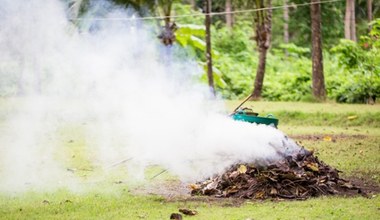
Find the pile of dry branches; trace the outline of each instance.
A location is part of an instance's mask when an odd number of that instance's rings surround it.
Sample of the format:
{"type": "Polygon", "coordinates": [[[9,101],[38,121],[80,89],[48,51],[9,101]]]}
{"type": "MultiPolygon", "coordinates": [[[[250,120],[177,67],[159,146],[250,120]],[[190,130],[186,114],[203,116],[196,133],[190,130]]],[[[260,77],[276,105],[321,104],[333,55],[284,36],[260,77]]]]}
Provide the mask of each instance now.
{"type": "Polygon", "coordinates": [[[306,153],[286,157],[282,160],[265,167],[257,167],[252,164],[247,163],[234,165],[221,175],[218,175],[203,182],[196,183],[191,185],[192,188],[191,195],[203,195],[221,197],[229,197],[253,199],[281,198],[284,199],[305,199],[322,195],[345,193],[349,191],[356,193],[361,192],[358,187],[354,186],[349,182],[339,177],[339,171],[329,166],[314,156],[312,152],[305,151],[306,153]]]}

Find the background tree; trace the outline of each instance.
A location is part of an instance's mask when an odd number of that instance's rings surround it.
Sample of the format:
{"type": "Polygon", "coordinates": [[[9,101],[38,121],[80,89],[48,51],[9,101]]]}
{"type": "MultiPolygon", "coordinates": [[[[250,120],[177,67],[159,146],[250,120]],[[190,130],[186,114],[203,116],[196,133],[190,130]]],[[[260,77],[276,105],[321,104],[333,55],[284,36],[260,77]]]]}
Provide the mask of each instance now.
{"type": "Polygon", "coordinates": [[[173,44],[175,40],[175,32],[177,29],[177,27],[175,23],[171,21],[171,14],[173,2],[175,2],[175,0],[157,0],[157,10],[161,10],[163,12],[161,13],[164,17],[164,25],[162,28],[161,35],[160,33],[159,37],[164,45],[168,46],[173,44]]]}
{"type": "Polygon", "coordinates": [[[226,16],[225,14],[226,18],[226,24],[227,28],[231,31],[232,30],[233,22],[233,14],[231,13],[232,11],[232,0],[225,0],[225,8],[226,16]]]}
{"type": "MultiPolygon", "coordinates": [[[[289,42],[289,15],[288,0],[283,0],[284,5],[283,14],[283,18],[284,22],[283,27],[284,39],[283,39],[285,44],[288,44],[289,42]]],[[[285,51],[286,56],[287,55],[287,51],[285,51]]]]}
{"type": "Polygon", "coordinates": [[[267,52],[270,46],[271,40],[271,31],[272,11],[271,9],[267,10],[261,10],[266,7],[271,8],[271,0],[256,0],[255,2],[257,11],[255,13],[255,17],[254,21],[256,32],[255,38],[259,54],[259,59],[256,74],[254,85],[254,89],[252,93],[253,99],[260,99],[262,91],[265,72],[267,52]]]}
{"type": "MultiPolygon", "coordinates": [[[[311,28],[310,11],[310,7],[304,6],[296,6],[297,4],[301,4],[305,3],[305,0],[288,0],[289,8],[289,42],[297,45],[303,47],[311,48],[311,28]]],[[[345,1],[339,1],[332,4],[321,4],[321,21],[325,24],[321,28],[321,32],[324,37],[322,40],[324,47],[330,47],[335,45],[340,42],[338,40],[344,36],[344,13],[342,13],[345,9],[345,1]]],[[[277,30],[275,25],[273,28],[273,47],[278,46],[278,42],[282,42],[283,36],[282,38],[283,29],[277,30]],[[281,32],[281,36],[279,35],[281,32]],[[281,39],[279,40],[279,36],[281,39]]],[[[281,15],[274,14],[278,16],[283,16],[281,15]]],[[[279,22],[277,19],[275,23],[279,22]]]]}
{"type": "Polygon", "coordinates": [[[213,76],[212,58],[211,47],[211,29],[210,31],[211,23],[211,0],[205,0],[204,3],[205,18],[206,36],[206,55],[207,69],[208,83],[209,87],[214,95],[215,95],[215,90],[213,76]]]}
{"type": "Polygon", "coordinates": [[[189,2],[191,5],[193,10],[196,10],[197,6],[196,5],[196,1],[194,0],[189,0],[189,2]]]}
{"type": "MultiPolygon", "coordinates": [[[[367,16],[369,24],[371,22],[373,18],[372,11],[372,0],[367,0],[367,16]]],[[[371,25],[368,25],[368,30],[370,31],[371,29],[371,25]]]]}
{"type": "Polygon", "coordinates": [[[321,25],[321,9],[320,4],[316,4],[320,0],[311,0],[311,19],[312,41],[312,82],[313,94],[316,99],[320,100],[324,100],[326,97],[326,93],[324,81],[323,64],[322,46],[321,25]]]}
{"type": "Polygon", "coordinates": [[[345,22],[345,38],[351,40],[356,41],[356,28],[355,9],[355,0],[346,0],[345,22]]]}
{"type": "MultiPolygon", "coordinates": [[[[301,100],[310,101],[314,100],[313,69],[322,70],[325,84],[325,97],[342,102],[362,102],[373,94],[378,94],[378,87],[374,86],[379,84],[377,59],[378,47],[373,47],[370,39],[377,37],[368,37],[369,17],[369,0],[359,0],[355,1],[356,34],[358,42],[340,40],[344,34],[344,24],[346,1],[329,2],[320,4],[321,22],[320,30],[322,36],[320,46],[324,56],[320,61],[321,68],[315,68],[316,61],[312,65],[312,60],[315,56],[316,47],[312,42],[312,30],[311,7],[304,5],[305,0],[278,0],[272,2],[276,6],[289,5],[288,11],[289,19],[286,21],[286,10],[273,10],[270,31],[270,46],[265,57],[265,80],[262,76],[263,83],[261,97],[267,100],[297,101],[301,100]],[[362,54],[367,59],[361,59],[360,64],[357,68],[342,68],[336,59],[351,61],[343,58],[351,54],[362,54]],[[333,53],[331,49],[338,45],[343,48],[349,48],[343,53],[333,53]],[[349,42],[363,48],[356,53],[349,42]],[[287,41],[286,32],[286,22],[288,25],[288,44],[282,44],[287,41]]],[[[210,24],[210,44],[212,41],[212,73],[215,89],[225,98],[242,98],[249,93],[253,94],[252,81],[259,79],[260,74],[256,75],[252,73],[263,66],[261,50],[258,41],[258,29],[253,21],[259,21],[257,12],[249,12],[233,14],[233,31],[229,30],[227,14],[213,15],[210,24]],[[254,30],[254,37],[252,37],[252,26],[254,30]]],[[[204,69],[204,73],[198,78],[205,83],[209,84],[206,51],[205,16],[186,17],[174,18],[179,28],[175,33],[175,42],[184,49],[179,50],[168,47],[163,50],[162,58],[169,61],[178,56],[193,57],[204,69]]],[[[135,13],[141,16],[161,16],[177,14],[199,14],[193,10],[191,0],[166,1],[152,0],[115,0],[121,5],[136,10],[128,10],[128,13],[135,13]],[[165,3],[171,3],[170,7],[161,7],[165,3]]],[[[97,4],[97,0],[65,0],[69,2],[78,1],[84,5],[77,14],[85,19],[77,21],[86,29],[86,24],[93,24],[85,18],[104,15],[97,12],[98,7],[91,7],[97,4]],[[90,3],[90,13],[85,12],[89,1],[90,3]]],[[[261,8],[256,3],[261,1],[231,0],[233,10],[261,8]]],[[[212,12],[228,12],[227,0],[213,0],[211,7],[212,12]]],[[[173,19],[160,19],[156,21],[148,20],[142,21],[151,24],[159,24],[155,30],[160,32],[168,24],[173,23],[173,19]]],[[[380,17],[380,1],[372,1],[372,13],[374,18],[380,17]]],[[[204,7],[205,0],[194,0],[198,11],[204,7]]],[[[262,1],[267,8],[267,1],[262,1]]]]}
{"type": "Polygon", "coordinates": [[[159,37],[164,45],[169,46],[173,44],[175,40],[175,31],[178,29],[174,22],[172,22],[170,17],[172,11],[172,7],[175,2],[180,2],[177,0],[120,0],[112,0],[118,4],[123,5],[126,7],[131,7],[135,9],[141,16],[149,15],[149,14],[153,15],[158,14],[164,17],[164,25],[160,27],[161,31],[158,37],[159,37]]]}

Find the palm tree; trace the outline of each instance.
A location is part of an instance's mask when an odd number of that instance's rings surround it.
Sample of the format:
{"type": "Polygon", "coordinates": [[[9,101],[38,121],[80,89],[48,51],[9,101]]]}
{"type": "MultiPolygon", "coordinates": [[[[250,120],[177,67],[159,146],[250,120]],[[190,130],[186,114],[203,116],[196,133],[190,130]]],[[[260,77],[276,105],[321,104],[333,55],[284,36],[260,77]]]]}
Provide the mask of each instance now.
{"type": "Polygon", "coordinates": [[[206,54],[207,70],[207,74],[209,87],[214,96],[215,94],[214,82],[213,77],[212,62],[211,43],[211,32],[210,28],[211,24],[211,14],[210,16],[211,10],[211,0],[205,0],[204,4],[205,18],[206,38],[206,54]]]}
{"type": "Polygon", "coordinates": [[[356,28],[355,9],[355,0],[346,0],[346,4],[345,21],[345,38],[348,39],[355,41],[356,41],[356,28]]]}
{"type": "Polygon", "coordinates": [[[317,4],[318,0],[311,0],[311,6],[310,4],[311,10],[311,19],[312,41],[312,80],[313,94],[316,99],[320,100],[324,100],[326,97],[326,93],[324,81],[323,66],[322,44],[321,25],[321,8],[320,4],[317,4]]]}
{"type": "Polygon", "coordinates": [[[178,0],[112,0],[118,4],[123,5],[126,7],[131,7],[137,11],[141,16],[145,16],[147,14],[156,15],[160,15],[164,17],[164,25],[159,28],[161,28],[161,32],[158,37],[160,38],[162,43],[167,46],[172,45],[175,40],[175,32],[177,29],[176,23],[172,22],[170,16],[171,16],[172,8],[174,2],[178,2],[178,0]]]}
{"type": "MultiPolygon", "coordinates": [[[[127,8],[133,8],[140,16],[155,15],[160,15],[164,17],[164,25],[160,26],[161,32],[158,37],[160,38],[163,44],[168,46],[173,44],[175,40],[175,32],[177,29],[176,23],[172,22],[170,16],[171,16],[172,6],[174,2],[178,2],[180,0],[111,0],[116,4],[121,5],[127,8]]],[[[91,0],[67,0],[69,5],[70,11],[70,17],[73,19],[77,18],[88,9],[88,7],[90,4],[91,0]]]]}
{"type": "Polygon", "coordinates": [[[271,42],[271,33],[272,11],[271,9],[267,10],[262,10],[266,7],[271,8],[271,0],[255,0],[256,9],[262,9],[255,12],[255,27],[256,31],[255,40],[256,40],[259,53],[259,63],[257,68],[255,80],[254,85],[254,89],[251,96],[255,99],[260,99],[263,85],[265,71],[266,61],[267,52],[270,46],[271,42]]]}

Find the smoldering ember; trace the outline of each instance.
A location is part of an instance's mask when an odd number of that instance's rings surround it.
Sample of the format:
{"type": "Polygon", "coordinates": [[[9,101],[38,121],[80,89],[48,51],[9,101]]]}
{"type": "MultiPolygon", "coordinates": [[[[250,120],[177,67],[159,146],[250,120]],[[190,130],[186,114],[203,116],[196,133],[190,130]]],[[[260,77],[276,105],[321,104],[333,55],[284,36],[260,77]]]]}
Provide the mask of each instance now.
{"type": "Polygon", "coordinates": [[[191,185],[191,195],[200,195],[220,197],[229,197],[251,199],[291,199],[302,200],[323,195],[346,195],[361,194],[366,196],[366,193],[360,188],[348,181],[339,177],[340,171],[319,160],[314,154],[314,152],[306,150],[303,147],[299,152],[291,155],[283,155],[283,159],[275,162],[267,166],[257,166],[253,163],[237,163],[229,168],[224,172],[208,179],[191,185]]]}

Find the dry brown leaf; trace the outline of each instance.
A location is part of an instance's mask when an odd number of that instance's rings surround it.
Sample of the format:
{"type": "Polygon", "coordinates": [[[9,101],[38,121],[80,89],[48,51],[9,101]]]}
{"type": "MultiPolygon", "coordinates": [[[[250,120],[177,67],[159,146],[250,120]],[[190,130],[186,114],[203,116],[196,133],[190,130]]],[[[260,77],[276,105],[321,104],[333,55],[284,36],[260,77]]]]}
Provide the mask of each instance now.
{"type": "Polygon", "coordinates": [[[332,137],[330,136],[326,136],[322,139],[325,141],[330,141],[328,142],[332,141],[332,137]]]}
{"type": "Polygon", "coordinates": [[[353,120],[359,117],[356,115],[351,115],[353,116],[348,116],[347,119],[349,120],[353,120]]]}
{"type": "Polygon", "coordinates": [[[247,167],[244,165],[240,165],[238,169],[238,172],[241,174],[245,174],[247,171],[247,167]]]}
{"type": "Polygon", "coordinates": [[[195,190],[200,189],[200,186],[196,184],[190,184],[189,187],[190,189],[195,190]]]}
{"type": "Polygon", "coordinates": [[[197,211],[188,209],[179,209],[179,212],[183,213],[183,214],[192,216],[197,214],[197,211]]]}
{"type": "Polygon", "coordinates": [[[306,165],[310,170],[317,172],[319,171],[318,164],[314,163],[310,163],[306,165]]]}

